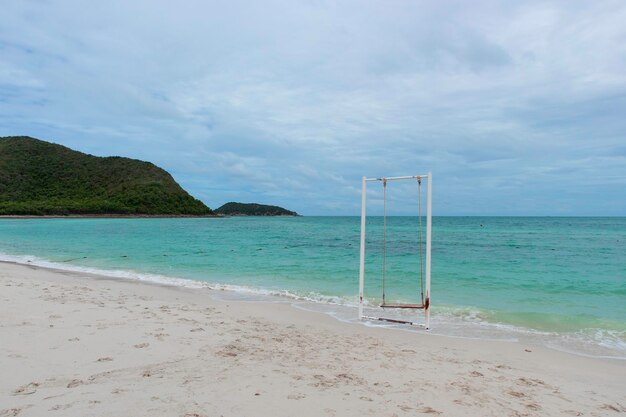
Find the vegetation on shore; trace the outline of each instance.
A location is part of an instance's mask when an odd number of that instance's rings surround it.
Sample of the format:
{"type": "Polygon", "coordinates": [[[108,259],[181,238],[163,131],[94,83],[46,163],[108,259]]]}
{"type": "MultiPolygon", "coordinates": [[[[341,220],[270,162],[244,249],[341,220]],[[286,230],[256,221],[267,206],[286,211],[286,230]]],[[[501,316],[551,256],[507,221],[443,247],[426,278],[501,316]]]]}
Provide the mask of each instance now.
{"type": "Polygon", "coordinates": [[[173,178],[169,173],[149,162],[121,157],[98,157],[78,152],[63,146],[24,136],[0,138],[0,215],[214,215],[212,210],[203,203],[189,195],[173,178]]]}
{"type": "Polygon", "coordinates": [[[270,205],[265,205],[253,203],[247,203],[229,202],[214,211],[215,213],[223,215],[234,216],[298,216],[298,213],[286,209],[281,207],[270,205]]]}

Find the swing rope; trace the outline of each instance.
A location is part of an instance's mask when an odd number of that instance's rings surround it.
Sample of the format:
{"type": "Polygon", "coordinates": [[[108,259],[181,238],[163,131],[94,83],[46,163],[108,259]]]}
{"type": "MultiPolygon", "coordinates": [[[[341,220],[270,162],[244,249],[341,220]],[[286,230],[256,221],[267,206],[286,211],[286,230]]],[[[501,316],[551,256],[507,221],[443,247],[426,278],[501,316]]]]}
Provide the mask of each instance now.
{"type": "Polygon", "coordinates": [[[383,251],[382,274],[382,304],[385,305],[385,291],[386,269],[386,251],[387,241],[386,236],[387,232],[386,217],[386,212],[387,198],[386,194],[387,188],[387,182],[386,178],[383,178],[383,190],[384,202],[383,225],[383,251]]]}
{"type": "Polygon", "coordinates": [[[420,290],[422,306],[424,303],[424,294],[423,271],[423,251],[422,222],[421,199],[421,177],[417,177],[418,189],[418,204],[419,242],[420,269],[420,290]]]}

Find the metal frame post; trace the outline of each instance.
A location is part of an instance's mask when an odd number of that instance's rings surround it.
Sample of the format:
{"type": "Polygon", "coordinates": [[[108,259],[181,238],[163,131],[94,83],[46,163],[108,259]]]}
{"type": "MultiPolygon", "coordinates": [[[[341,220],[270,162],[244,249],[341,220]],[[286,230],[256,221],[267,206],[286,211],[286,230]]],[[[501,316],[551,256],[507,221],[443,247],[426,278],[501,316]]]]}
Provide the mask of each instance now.
{"type": "Polygon", "coordinates": [[[362,178],[362,197],[361,201],[362,205],[361,210],[361,230],[360,247],[360,251],[359,296],[359,319],[361,320],[363,317],[363,307],[365,264],[365,238],[366,216],[366,185],[367,183],[365,175],[362,178]]]}
{"type": "Polygon", "coordinates": [[[428,172],[428,191],[427,214],[426,261],[425,306],[425,328],[430,330],[430,300],[431,268],[431,257],[432,247],[431,243],[432,237],[432,172],[428,172]]]}

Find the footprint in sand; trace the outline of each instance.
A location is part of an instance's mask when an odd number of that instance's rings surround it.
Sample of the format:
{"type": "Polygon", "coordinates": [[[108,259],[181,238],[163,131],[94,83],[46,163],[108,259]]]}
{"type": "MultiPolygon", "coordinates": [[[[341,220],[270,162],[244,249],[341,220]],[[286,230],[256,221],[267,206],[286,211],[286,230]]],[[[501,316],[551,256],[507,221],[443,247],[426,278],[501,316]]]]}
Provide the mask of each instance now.
{"type": "Polygon", "coordinates": [[[37,388],[40,384],[36,382],[32,382],[30,383],[19,387],[13,391],[13,395],[28,395],[32,394],[36,392],[37,388]]]}
{"type": "Polygon", "coordinates": [[[145,348],[149,346],[149,343],[142,343],[134,345],[135,348],[145,348]]]}
{"type": "Polygon", "coordinates": [[[532,386],[545,385],[545,384],[542,380],[530,378],[520,377],[522,378],[518,378],[517,382],[521,385],[532,386]]]}
{"type": "Polygon", "coordinates": [[[428,414],[438,414],[436,415],[442,414],[442,412],[434,409],[432,407],[428,406],[425,406],[417,410],[418,412],[428,414]]]}
{"type": "Polygon", "coordinates": [[[98,359],[97,358],[97,362],[106,362],[113,361],[113,358],[109,357],[102,357],[98,359]]]}
{"type": "Polygon", "coordinates": [[[84,383],[82,380],[78,379],[74,379],[68,383],[67,388],[73,388],[83,384],[84,383]]]}
{"type": "Polygon", "coordinates": [[[69,408],[72,407],[72,404],[57,404],[49,409],[49,411],[53,411],[64,410],[69,408]]]}
{"type": "Polygon", "coordinates": [[[602,406],[600,407],[603,409],[608,410],[619,413],[624,412],[626,412],[626,406],[624,406],[618,403],[614,404],[605,404],[602,406]]]}

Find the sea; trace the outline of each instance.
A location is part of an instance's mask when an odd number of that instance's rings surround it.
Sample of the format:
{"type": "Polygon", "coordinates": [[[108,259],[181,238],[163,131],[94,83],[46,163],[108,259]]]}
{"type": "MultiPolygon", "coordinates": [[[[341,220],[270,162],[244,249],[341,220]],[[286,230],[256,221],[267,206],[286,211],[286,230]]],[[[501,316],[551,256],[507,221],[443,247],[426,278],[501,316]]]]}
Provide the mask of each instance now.
{"type": "MultiPolygon", "coordinates": [[[[305,217],[148,218],[121,219],[53,218],[0,220],[0,260],[188,287],[206,291],[208,297],[269,302],[290,303],[295,307],[330,315],[339,320],[403,331],[426,331],[413,326],[357,320],[360,226],[360,217],[305,217]]],[[[543,346],[582,355],[626,360],[626,217],[433,217],[431,307],[431,334],[460,338],[491,339],[543,346]]],[[[382,217],[367,217],[365,285],[366,314],[423,321],[422,310],[380,310],[384,274],[386,302],[420,303],[424,276],[425,234],[420,238],[418,217],[388,217],[385,243],[382,217]]]]}

